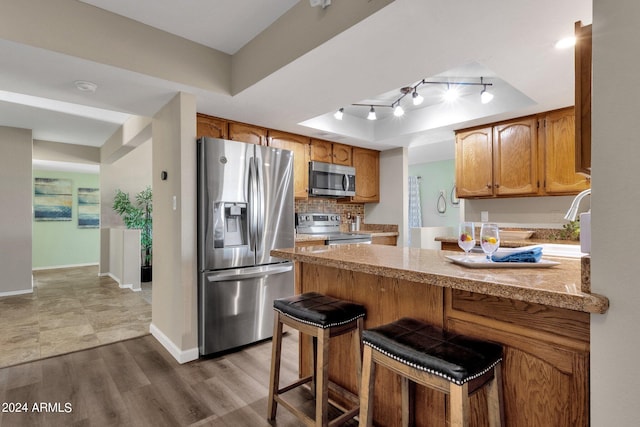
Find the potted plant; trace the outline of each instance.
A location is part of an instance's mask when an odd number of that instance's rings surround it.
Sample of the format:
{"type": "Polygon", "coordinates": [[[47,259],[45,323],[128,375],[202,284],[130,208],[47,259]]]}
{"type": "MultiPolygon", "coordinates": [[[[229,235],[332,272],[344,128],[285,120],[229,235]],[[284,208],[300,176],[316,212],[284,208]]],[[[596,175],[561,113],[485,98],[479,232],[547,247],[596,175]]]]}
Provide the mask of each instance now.
{"type": "Polygon", "coordinates": [[[130,200],[129,194],[118,189],[114,198],[113,207],[114,211],[121,216],[126,227],[130,229],[141,229],[141,258],[142,262],[141,273],[141,282],[148,282],[152,280],[152,191],[149,185],[143,190],[135,195],[135,203],[130,200]]]}

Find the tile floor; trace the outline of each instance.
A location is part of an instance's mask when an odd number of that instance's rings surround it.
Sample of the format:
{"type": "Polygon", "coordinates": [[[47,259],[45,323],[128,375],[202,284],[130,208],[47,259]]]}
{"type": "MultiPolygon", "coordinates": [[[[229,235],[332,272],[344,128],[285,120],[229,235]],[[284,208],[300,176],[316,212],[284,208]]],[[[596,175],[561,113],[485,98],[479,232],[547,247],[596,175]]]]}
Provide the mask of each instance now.
{"type": "Polygon", "coordinates": [[[108,277],[98,277],[98,266],[34,271],[34,293],[0,298],[0,367],[3,367],[109,343],[148,334],[151,320],[151,284],[143,284],[143,292],[133,292],[129,289],[121,289],[115,281],[108,277]]]}

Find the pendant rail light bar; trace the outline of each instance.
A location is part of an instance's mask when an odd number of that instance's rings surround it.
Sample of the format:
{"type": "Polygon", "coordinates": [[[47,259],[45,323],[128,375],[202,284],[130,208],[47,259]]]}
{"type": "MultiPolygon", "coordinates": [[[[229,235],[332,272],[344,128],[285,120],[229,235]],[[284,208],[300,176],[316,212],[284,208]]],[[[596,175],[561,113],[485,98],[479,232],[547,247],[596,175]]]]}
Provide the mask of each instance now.
{"type": "MultiPolygon", "coordinates": [[[[464,86],[482,86],[483,88],[480,93],[481,97],[481,101],[484,105],[493,99],[493,94],[487,92],[487,86],[493,86],[493,83],[489,83],[485,82],[483,77],[480,77],[480,82],[448,81],[431,81],[424,79],[412,86],[403,87],[400,90],[402,94],[400,97],[390,104],[358,103],[350,104],[353,106],[361,106],[370,108],[370,118],[371,116],[371,111],[378,107],[383,108],[393,108],[395,116],[401,116],[405,113],[399,103],[409,94],[412,94],[413,101],[414,105],[418,105],[423,102],[423,97],[419,95],[418,90],[420,86],[429,84],[446,85],[447,87],[464,86]]],[[[336,112],[336,117],[340,116],[339,120],[342,120],[342,115],[336,112]]],[[[343,108],[337,111],[344,112],[343,108]]]]}

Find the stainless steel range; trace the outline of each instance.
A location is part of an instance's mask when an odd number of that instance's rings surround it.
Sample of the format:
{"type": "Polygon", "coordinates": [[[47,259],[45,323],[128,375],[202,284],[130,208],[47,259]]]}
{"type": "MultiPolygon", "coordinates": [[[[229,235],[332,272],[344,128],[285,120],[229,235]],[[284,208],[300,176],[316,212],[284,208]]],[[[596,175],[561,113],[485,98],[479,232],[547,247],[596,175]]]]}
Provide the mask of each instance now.
{"type": "Polygon", "coordinates": [[[340,231],[340,223],[341,221],[340,214],[334,213],[298,213],[296,216],[296,229],[298,234],[308,234],[323,235],[328,236],[324,243],[328,245],[358,243],[371,244],[371,235],[364,233],[345,233],[340,231]]]}

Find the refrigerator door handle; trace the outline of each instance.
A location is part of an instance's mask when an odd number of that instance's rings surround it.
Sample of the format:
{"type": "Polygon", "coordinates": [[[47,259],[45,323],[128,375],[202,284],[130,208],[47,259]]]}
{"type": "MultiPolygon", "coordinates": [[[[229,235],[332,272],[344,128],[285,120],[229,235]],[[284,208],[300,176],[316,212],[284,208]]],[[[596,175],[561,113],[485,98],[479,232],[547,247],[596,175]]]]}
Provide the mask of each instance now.
{"type": "Polygon", "coordinates": [[[256,202],[257,211],[256,218],[257,216],[256,229],[256,250],[262,246],[262,241],[264,230],[264,212],[262,196],[263,183],[262,180],[263,178],[261,172],[260,164],[260,160],[257,156],[255,159],[254,157],[255,165],[254,167],[256,175],[256,192],[254,195],[256,202]]]}
{"type": "Polygon", "coordinates": [[[256,234],[256,226],[258,219],[258,208],[256,204],[256,195],[258,193],[255,163],[253,156],[249,161],[249,176],[248,183],[249,189],[248,193],[249,205],[249,233],[250,245],[255,251],[257,238],[256,234]]]}
{"type": "Polygon", "coordinates": [[[243,280],[271,275],[285,273],[293,270],[293,263],[284,263],[280,264],[231,270],[214,273],[206,276],[208,282],[218,282],[243,280]]]}

